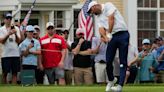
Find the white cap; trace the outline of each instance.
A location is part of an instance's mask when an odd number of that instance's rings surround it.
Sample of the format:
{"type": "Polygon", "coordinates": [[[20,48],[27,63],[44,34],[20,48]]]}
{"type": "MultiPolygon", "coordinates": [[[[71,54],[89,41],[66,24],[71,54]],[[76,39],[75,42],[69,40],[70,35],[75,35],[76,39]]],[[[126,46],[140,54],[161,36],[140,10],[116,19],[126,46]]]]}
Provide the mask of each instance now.
{"type": "Polygon", "coordinates": [[[12,17],[11,12],[10,14],[9,12],[5,14],[5,17],[12,17]]]}
{"type": "Polygon", "coordinates": [[[40,28],[37,24],[36,26],[35,24],[34,29],[36,28],[40,30],[40,28]]]}
{"type": "Polygon", "coordinates": [[[85,34],[85,30],[81,28],[77,28],[76,33],[76,34],[80,34],[81,33],[85,34]]]}
{"type": "Polygon", "coordinates": [[[33,33],[38,33],[35,29],[33,33]]]}
{"type": "Polygon", "coordinates": [[[27,32],[32,31],[34,32],[35,29],[34,28],[32,25],[28,25],[27,27],[26,25],[26,30],[27,32]]]}
{"type": "Polygon", "coordinates": [[[54,27],[54,24],[51,22],[47,22],[46,27],[47,28],[50,26],[54,27]]]}
{"type": "Polygon", "coordinates": [[[95,2],[97,1],[93,1],[89,3],[87,11],[88,13],[90,11],[91,7],[99,3],[95,2]]]}
{"type": "Polygon", "coordinates": [[[142,42],[142,44],[148,43],[149,44],[150,44],[150,40],[148,39],[144,39],[142,42]]]}

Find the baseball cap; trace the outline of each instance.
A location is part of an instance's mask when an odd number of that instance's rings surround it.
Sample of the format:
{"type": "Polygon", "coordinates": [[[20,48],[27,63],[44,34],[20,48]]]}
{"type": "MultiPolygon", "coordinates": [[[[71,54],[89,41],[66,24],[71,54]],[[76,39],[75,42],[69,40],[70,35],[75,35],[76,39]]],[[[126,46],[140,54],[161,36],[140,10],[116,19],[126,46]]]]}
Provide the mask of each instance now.
{"type": "Polygon", "coordinates": [[[148,39],[144,39],[142,42],[142,44],[150,44],[150,40],[148,39]]]}
{"type": "Polygon", "coordinates": [[[158,39],[159,41],[163,41],[163,37],[160,36],[155,39],[158,39]]]}
{"type": "Polygon", "coordinates": [[[67,29],[61,32],[63,33],[66,34],[64,33],[69,34],[69,31],[67,29]]]}
{"type": "Polygon", "coordinates": [[[89,13],[92,6],[97,5],[95,4],[99,4],[95,1],[93,1],[89,3],[87,11],[89,13]]]}
{"type": "Polygon", "coordinates": [[[80,28],[79,27],[76,31],[76,33],[77,35],[81,33],[84,34],[84,29],[80,28]]]}
{"type": "Polygon", "coordinates": [[[32,32],[30,31],[34,32],[35,29],[34,28],[32,25],[28,25],[26,28],[27,33],[28,32],[32,32]]]}
{"type": "Polygon", "coordinates": [[[33,33],[38,33],[35,29],[33,33]]]}
{"type": "Polygon", "coordinates": [[[40,27],[38,25],[34,25],[34,29],[39,29],[40,31],[40,27]]]}
{"type": "Polygon", "coordinates": [[[54,27],[54,24],[51,22],[47,22],[46,27],[47,28],[50,26],[54,27]]]}
{"type": "Polygon", "coordinates": [[[7,13],[3,16],[6,18],[12,18],[12,14],[8,12],[9,13],[7,13]]]}

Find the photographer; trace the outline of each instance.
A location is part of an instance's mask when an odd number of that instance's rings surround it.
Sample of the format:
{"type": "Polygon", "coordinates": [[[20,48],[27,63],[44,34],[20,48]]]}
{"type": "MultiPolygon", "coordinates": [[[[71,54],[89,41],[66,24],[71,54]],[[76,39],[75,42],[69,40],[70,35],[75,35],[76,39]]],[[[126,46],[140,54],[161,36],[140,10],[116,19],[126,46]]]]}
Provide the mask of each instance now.
{"type": "Polygon", "coordinates": [[[19,59],[20,55],[18,47],[18,43],[19,44],[21,39],[20,34],[19,28],[15,26],[11,25],[12,16],[11,13],[6,13],[4,16],[5,20],[4,18],[4,23],[5,23],[3,27],[0,28],[0,43],[1,43],[3,47],[2,48],[3,52],[2,50],[2,59],[1,57],[2,63],[2,81],[4,84],[8,83],[7,76],[8,73],[12,72],[12,83],[16,84],[17,80],[17,74],[19,70],[20,72],[20,61],[19,59]]]}
{"type": "Polygon", "coordinates": [[[84,32],[86,31],[80,28],[79,27],[76,31],[76,35],[77,39],[76,38],[73,44],[72,42],[72,46],[71,46],[73,54],[74,54],[73,64],[74,68],[74,75],[75,83],[76,85],[87,84],[92,84],[93,82],[93,76],[92,72],[91,63],[90,55],[88,55],[82,52],[91,51],[91,42],[88,41],[84,39],[84,34],[85,36],[84,32]]]}

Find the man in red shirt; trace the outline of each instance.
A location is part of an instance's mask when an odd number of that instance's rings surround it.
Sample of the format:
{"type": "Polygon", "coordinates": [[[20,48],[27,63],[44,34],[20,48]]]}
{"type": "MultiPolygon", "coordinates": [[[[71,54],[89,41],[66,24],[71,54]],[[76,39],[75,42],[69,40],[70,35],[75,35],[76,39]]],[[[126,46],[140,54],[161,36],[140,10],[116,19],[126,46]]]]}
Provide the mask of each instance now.
{"type": "Polygon", "coordinates": [[[47,34],[43,37],[40,40],[42,51],[42,58],[43,66],[45,70],[45,74],[47,75],[49,83],[52,84],[54,84],[55,79],[59,79],[64,78],[63,63],[63,62],[65,58],[66,50],[67,46],[64,40],[61,36],[57,35],[55,30],[54,29],[54,24],[52,22],[48,22],[46,25],[47,34]]]}

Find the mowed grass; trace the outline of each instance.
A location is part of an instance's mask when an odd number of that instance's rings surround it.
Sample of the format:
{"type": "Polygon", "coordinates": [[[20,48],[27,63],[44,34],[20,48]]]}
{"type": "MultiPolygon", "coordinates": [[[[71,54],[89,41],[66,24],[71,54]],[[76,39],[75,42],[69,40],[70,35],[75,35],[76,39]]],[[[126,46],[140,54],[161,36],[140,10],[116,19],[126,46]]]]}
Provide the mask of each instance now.
{"type": "MultiPolygon", "coordinates": [[[[105,86],[97,86],[99,85],[93,86],[30,86],[26,87],[18,86],[14,86],[2,85],[4,86],[0,86],[0,92],[105,92],[105,86]]],[[[138,86],[128,85],[124,86],[123,91],[124,92],[164,92],[164,85],[153,85],[153,84],[148,86],[144,85],[136,85],[138,86]]]]}

